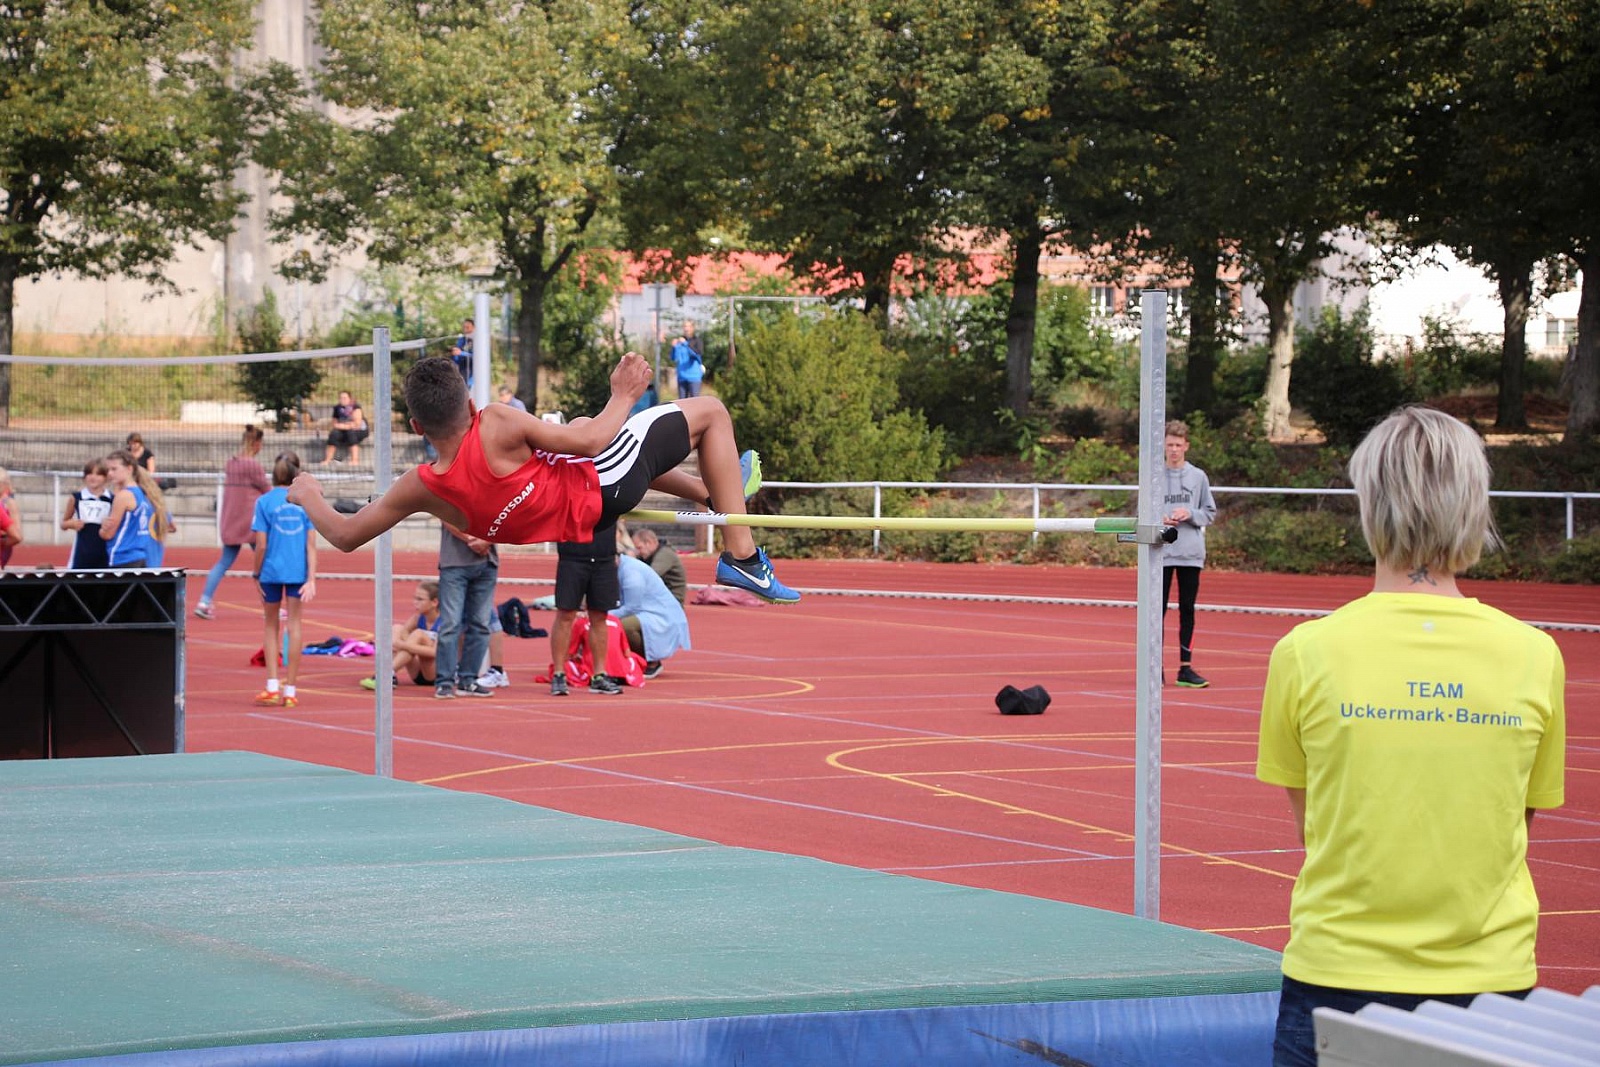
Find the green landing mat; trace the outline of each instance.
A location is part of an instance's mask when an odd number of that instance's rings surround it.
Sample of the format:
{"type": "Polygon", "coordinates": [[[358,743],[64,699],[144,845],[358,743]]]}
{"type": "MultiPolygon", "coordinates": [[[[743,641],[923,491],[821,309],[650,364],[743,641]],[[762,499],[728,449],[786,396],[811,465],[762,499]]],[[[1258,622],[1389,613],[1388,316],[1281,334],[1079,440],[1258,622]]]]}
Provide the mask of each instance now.
{"type": "Polygon", "coordinates": [[[1268,991],[1279,984],[1278,954],[1230,939],[1064,903],[879,873],[793,856],[749,850],[452,791],[246,753],[0,762],[0,1063],[275,1041],[776,1013],[1268,991]]]}

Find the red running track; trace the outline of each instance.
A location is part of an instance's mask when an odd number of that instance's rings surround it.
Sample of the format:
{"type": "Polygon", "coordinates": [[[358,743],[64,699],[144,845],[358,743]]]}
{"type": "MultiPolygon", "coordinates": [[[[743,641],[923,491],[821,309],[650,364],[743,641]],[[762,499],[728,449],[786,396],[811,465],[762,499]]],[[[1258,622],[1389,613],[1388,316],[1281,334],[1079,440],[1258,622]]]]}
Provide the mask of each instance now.
{"type": "MultiPolygon", "coordinates": [[[[485,700],[434,701],[430,690],[402,687],[395,703],[394,761],[396,776],[743,846],[801,854],[872,869],[1132,911],[1134,611],[1048,604],[814,595],[792,608],[691,607],[695,649],[673,658],[660,678],[620,697],[551,697],[531,680],[549,661],[547,641],[507,641],[513,687],[485,700]],[[1000,717],[992,697],[1004,683],[1045,685],[1055,701],[1043,717],[1000,717]]],[[[1207,690],[1165,693],[1161,918],[1280,949],[1285,941],[1289,890],[1301,857],[1283,792],[1253,779],[1258,701],[1270,648],[1297,617],[1202,612],[1195,663],[1214,683],[1207,690]]],[[[372,661],[305,658],[297,710],[257,709],[250,702],[263,677],[247,660],[261,644],[260,613],[246,579],[226,580],[216,621],[189,623],[188,747],[192,750],[245,749],[366,771],[374,766],[372,695],[356,686],[372,661]]],[[[1535,820],[1530,860],[1542,903],[1540,984],[1576,992],[1600,980],[1600,633],[1556,632],[1569,672],[1567,806],[1535,820]]],[[[783,579],[806,589],[896,590],[1132,600],[1131,570],[785,560],[783,579]]],[[[1206,573],[1201,603],[1328,609],[1366,591],[1366,580],[1206,573]]],[[[1467,591],[1527,619],[1600,625],[1600,600],[1593,588],[1476,582],[1467,591]]],[[[306,640],[370,635],[373,625],[371,580],[325,580],[307,614],[306,640]]],[[[554,557],[519,553],[504,560],[504,579],[550,579],[554,557]]],[[[323,553],[324,573],[371,574],[371,556],[323,553]]],[[[213,554],[177,548],[172,562],[193,567],[191,598],[213,554]]],[[[431,554],[398,557],[397,573],[428,574],[431,554]]],[[[505,584],[499,595],[540,596],[549,586],[505,584]]],[[[689,559],[691,581],[709,581],[711,561],[689,559]]],[[[397,609],[410,599],[407,581],[396,585],[397,609]]]]}

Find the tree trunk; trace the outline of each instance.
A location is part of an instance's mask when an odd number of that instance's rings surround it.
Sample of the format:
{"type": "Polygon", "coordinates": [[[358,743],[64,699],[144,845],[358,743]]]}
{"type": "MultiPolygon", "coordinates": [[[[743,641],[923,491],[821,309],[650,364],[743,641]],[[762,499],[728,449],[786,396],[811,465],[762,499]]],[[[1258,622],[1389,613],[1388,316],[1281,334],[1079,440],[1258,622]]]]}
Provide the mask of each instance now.
{"type": "Polygon", "coordinates": [[[1495,428],[1502,430],[1523,430],[1527,427],[1524,390],[1524,376],[1527,354],[1526,331],[1531,294],[1531,268],[1519,264],[1514,267],[1496,271],[1503,310],[1503,339],[1501,368],[1495,428]]]}
{"type": "Polygon", "coordinates": [[[869,317],[882,310],[884,327],[888,322],[888,310],[892,292],[893,267],[892,263],[887,267],[872,271],[863,278],[863,313],[869,317]]]}
{"type": "MultiPolygon", "coordinates": [[[[0,255],[0,354],[14,355],[14,306],[15,284],[18,274],[18,264],[14,258],[0,255]]],[[[0,429],[10,426],[10,418],[12,383],[12,363],[0,363],[0,429]]]]}
{"type": "Polygon", "coordinates": [[[1035,225],[1019,231],[1016,241],[1011,299],[1006,321],[1006,400],[1008,408],[1019,417],[1027,416],[1031,395],[1031,377],[1037,316],[1039,265],[1042,248],[1042,236],[1035,225]]]}
{"type": "Polygon", "coordinates": [[[1187,257],[1192,269],[1192,279],[1187,295],[1189,299],[1189,333],[1186,358],[1183,413],[1210,412],[1215,402],[1215,376],[1220,348],[1218,302],[1218,265],[1216,245],[1210,241],[1196,247],[1187,257]]]}
{"type": "Polygon", "coordinates": [[[1262,284],[1261,296],[1268,310],[1270,356],[1267,382],[1264,394],[1266,405],[1263,422],[1264,430],[1269,439],[1282,440],[1291,437],[1290,416],[1290,375],[1294,355],[1293,308],[1294,281],[1275,279],[1262,284]]]}
{"type": "Polygon", "coordinates": [[[542,361],[542,332],[544,316],[543,301],[548,280],[537,264],[528,264],[516,286],[518,303],[517,312],[517,336],[514,342],[518,369],[517,398],[523,401],[529,412],[537,412],[538,379],[542,361]]]}
{"type": "Polygon", "coordinates": [[[1600,285],[1600,245],[1583,253],[1580,258],[1583,282],[1578,312],[1578,333],[1573,361],[1570,370],[1570,404],[1563,444],[1580,445],[1600,432],[1600,346],[1600,285]]]}

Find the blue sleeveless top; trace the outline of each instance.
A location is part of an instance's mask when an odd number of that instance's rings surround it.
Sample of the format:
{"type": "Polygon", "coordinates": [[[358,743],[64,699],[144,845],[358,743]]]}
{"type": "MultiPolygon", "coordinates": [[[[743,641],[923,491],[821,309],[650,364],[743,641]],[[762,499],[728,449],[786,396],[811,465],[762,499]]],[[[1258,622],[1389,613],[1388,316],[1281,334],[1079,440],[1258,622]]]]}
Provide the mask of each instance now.
{"type": "Polygon", "coordinates": [[[108,545],[109,562],[112,567],[126,565],[145,566],[150,554],[150,536],[154,509],[145,493],[136,485],[129,485],[128,490],[135,498],[136,506],[123,514],[117,530],[108,545]]]}

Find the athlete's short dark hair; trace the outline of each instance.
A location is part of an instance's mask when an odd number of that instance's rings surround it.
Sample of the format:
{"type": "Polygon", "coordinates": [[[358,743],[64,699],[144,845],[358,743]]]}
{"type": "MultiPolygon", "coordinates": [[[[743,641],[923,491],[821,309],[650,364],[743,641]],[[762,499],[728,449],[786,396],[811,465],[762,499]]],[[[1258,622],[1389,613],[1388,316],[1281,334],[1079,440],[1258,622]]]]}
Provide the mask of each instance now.
{"type": "Polygon", "coordinates": [[[451,359],[431,357],[419,360],[405,376],[404,391],[409,414],[429,437],[448,435],[464,428],[470,420],[466,382],[451,359]]]}

